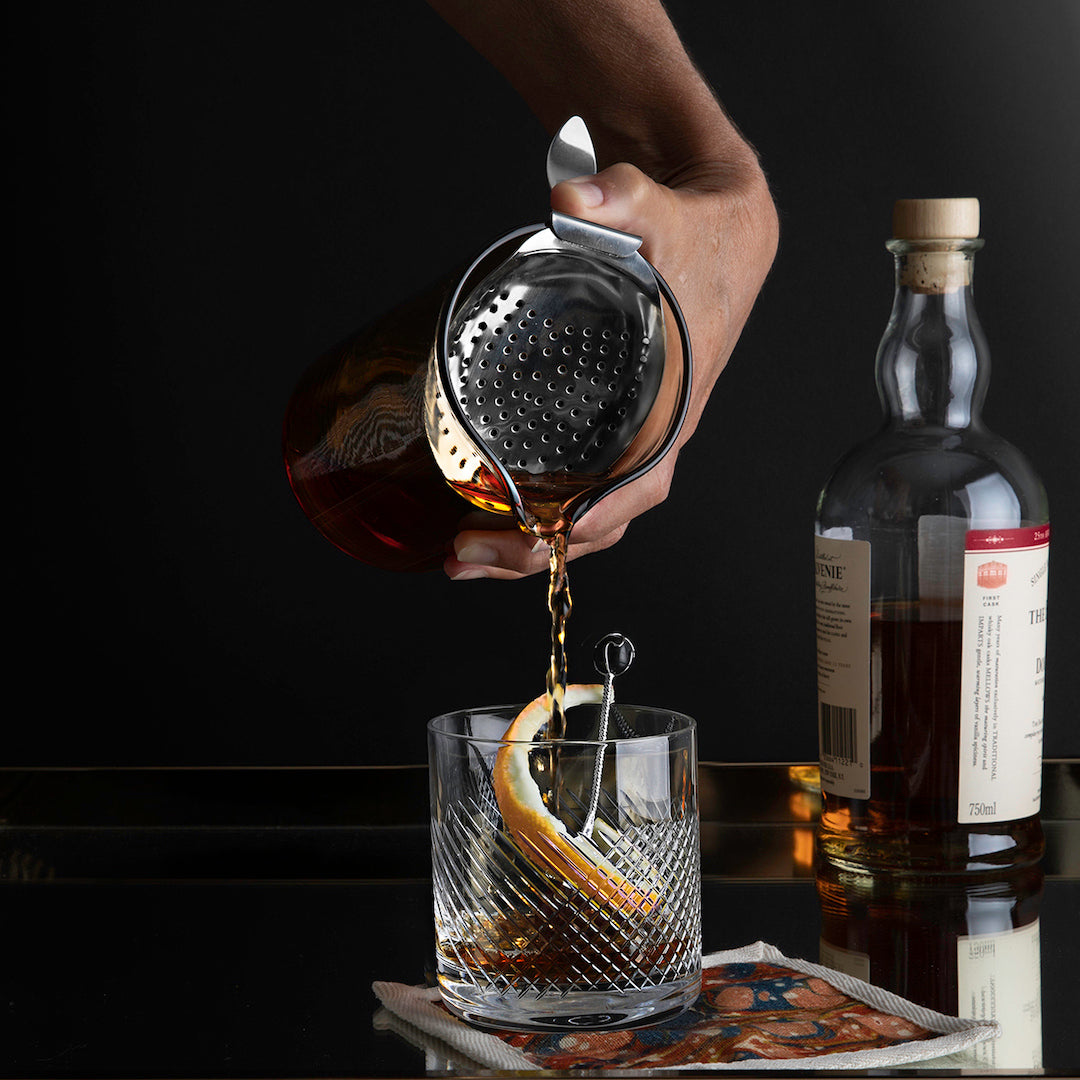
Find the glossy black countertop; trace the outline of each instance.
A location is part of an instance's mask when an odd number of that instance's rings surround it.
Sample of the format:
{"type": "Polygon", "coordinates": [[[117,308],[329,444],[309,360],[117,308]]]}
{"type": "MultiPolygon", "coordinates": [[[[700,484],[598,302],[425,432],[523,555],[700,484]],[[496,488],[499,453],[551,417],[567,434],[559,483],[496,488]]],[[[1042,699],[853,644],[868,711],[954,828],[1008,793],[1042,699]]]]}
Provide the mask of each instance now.
{"type": "MultiPolygon", "coordinates": [[[[0,919],[7,939],[0,957],[0,1075],[33,1077],[445,1076],[437,1057],[373,1023],[378,1006],[372,981],[430,982],[433,953],[426,767],[357,767],[310,768],[0,769],[0,919]]],[[[791,956],[818,960],[823,923],[812,852],[818,805],[814,768],[798,764],[702,764],[700,768],[704,945],[708,952],[764,939],[791,956]]],[[[1080,970],[1080,763],[1046,761],[1042,815],[1047,842],[1038,912],[1041,942],[1042,1064],[1045,1075],[1080,1073],[1076,972],[1080,970]]],[[[907,1072],[949,1073],[925,1067],[907,1072]]]]}

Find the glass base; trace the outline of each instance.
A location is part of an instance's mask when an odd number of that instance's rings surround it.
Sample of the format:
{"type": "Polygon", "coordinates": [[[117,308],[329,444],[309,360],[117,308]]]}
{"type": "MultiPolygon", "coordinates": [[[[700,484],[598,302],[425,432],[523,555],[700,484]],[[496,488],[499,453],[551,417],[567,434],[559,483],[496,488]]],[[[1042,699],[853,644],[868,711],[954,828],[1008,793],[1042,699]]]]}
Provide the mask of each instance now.
{"type": "Polygon", "coordinates": [[[453,1013],[473,1026],[490,1030],[528,1031],[613,1030],[651,1025],[670,1019],[694,1003],[700,994],[701,975],[699,971],[694,975],[672,983],[624,992],[596,990],[559,993],[555,991],[500,994],[492,990],[484,991],[471,982],[453,980],[445,975],[438,976],[442,1001],[453,1013]]]}

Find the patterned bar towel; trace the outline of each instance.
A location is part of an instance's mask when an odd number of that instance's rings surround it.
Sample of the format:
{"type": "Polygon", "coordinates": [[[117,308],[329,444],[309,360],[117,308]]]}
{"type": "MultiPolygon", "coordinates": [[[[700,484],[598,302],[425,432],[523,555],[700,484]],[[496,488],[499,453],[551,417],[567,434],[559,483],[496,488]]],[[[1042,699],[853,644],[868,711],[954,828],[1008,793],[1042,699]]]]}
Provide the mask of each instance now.
{"type": "Polygon", "coordinates": [[[427,1052],[429,1067],[485,1068],[519,1070],[663,1068],[769,1069],[784,1068],[885,1068],[955,1054],[1000,1032],[997,1022],[949,1018],[854,978],[805,961],[787,958],[771,945],[759,943],[703,957],[703,991],[694,1006],[673,1019],[653,1026],[627,1030],[582,1032],[490,1033],[477,1030],[454,1017],[439,1001],[439,990],[378,981],[372,987],[383,1006],[374,1017],[375,1028],[393,1030],[427,1052]]]}

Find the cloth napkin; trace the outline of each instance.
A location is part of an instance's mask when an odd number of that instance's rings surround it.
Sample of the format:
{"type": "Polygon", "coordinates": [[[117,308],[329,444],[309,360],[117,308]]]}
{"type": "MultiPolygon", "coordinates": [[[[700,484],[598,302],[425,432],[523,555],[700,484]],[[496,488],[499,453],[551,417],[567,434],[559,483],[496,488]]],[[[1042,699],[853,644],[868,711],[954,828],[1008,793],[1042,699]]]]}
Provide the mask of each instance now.
{"type": "Polygon", "coordinates": [[[889,1067],[955,1054],[1000,1032],[997,1022],[961,1019],[940,1014],[857,979],[810,962],[786,957],[773,946],[761,942],[703,957],[703,992],[695,1004],[677,1017],[653,1026],[627,1030],[583,1032],[490,1033],[474,1029],[451,1014],[440,1002],[438,989],[376,981],[372,988],[382,1004],[373,1021],[376,1028],[393,1030],[427,1052],[429,1066],[526,1070],[661,1068],[769,1069],[774,1068],[868,1068],[889,1067]]]}

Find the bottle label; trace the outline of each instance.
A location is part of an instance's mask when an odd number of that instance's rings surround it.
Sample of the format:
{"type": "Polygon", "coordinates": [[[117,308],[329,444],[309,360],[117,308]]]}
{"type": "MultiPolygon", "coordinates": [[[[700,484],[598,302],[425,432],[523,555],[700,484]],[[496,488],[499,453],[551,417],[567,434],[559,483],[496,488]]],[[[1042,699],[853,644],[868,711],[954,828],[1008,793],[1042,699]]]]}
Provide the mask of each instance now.
{"type": "Polygon", "coordinates": [[[862,799],[870,796],[870,543],[839,536],[815,536],[815,563],[819,740],[822,789],[834,795],[862,799]]]}
{"type": "Polygon", "coordinates": [[[1039,1069],[1042,1065],[1040,946],[1039,924],[1037,920],[1026,926],[996,933],[957,938],[958,1014],[967,1018],[997,1020],[1003,1029],[998,1037],[975,1045],[964,1052],[970,1063],[986,1068],[1011,1069],[1039,1069]]]}
{"type": "Polygon", "coordinates": [[[1050,527],[967,531],[965,544],[960,721],[960,757],[957,819],[961,823],[1010,821],[1036,814],[1040,808],[1048,562],[1050,527]]]}

